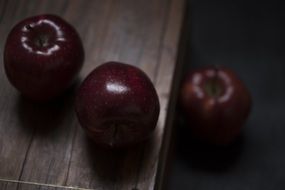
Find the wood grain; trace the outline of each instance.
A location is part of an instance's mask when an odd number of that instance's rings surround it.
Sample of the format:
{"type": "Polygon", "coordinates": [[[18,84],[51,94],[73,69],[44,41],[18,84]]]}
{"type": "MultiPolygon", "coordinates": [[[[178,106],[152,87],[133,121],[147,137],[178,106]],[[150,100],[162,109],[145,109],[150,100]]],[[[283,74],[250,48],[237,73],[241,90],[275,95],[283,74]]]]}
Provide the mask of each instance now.
{"type": "Polygon", "coordinates": [[[12,0],[8,1],[1,0],[0,5],[0,57],[3,61],[2,55],[5,39],[12,26],[20,20],[29,16],[44,13],[51,13],[59,15],[75,26],[82,38],[86,54],[85,64],[80,76],[81,81],[93,68],[106,61],[120,61],[135,65],[144,70],[155,84],[160,99],[161,111],[157,128],[152,138],[146,143],[135,148],[119,152],[102,150],[95,148],[85,135],[79,126],[73,110],[74,89],[71,89],[62,99],[47,105],[37,105],[26,100],[8,83],[2,66],[0,70],[0,171],[0,189],[6,190],[59,189],[65,189],[69,187],[91,189],[126,189],[135,190],[154,189],[157,182],[158,167],[164,167],[159,162],[162,143],[165,133],[166,119],[177,54],[180,31],[184,9],[182,0],[153,0],[147,2],[143,0],[102,0],[86,1],[66,0],[58,1],[54,0],[32,1],[25,0],[21,1],[12,0]]]}

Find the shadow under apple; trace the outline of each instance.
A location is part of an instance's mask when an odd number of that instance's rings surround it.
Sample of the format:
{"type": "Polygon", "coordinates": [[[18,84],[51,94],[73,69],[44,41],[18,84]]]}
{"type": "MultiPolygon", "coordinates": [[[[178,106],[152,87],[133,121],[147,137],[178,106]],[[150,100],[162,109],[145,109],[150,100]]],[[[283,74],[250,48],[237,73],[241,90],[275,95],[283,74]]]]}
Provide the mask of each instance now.
{"type": "Polygon", "coordinates": [[[22,128],[26,130],[26,132],[30,133],[34,133],[36,131],[37,135],[43,136],[47,136],[51,133],[62,128],[71,127],[69,126],[64,126],[63,123],[66,118],[72,116],[71,112],[74,112],[73,105],[75,90],[78,85],[78,80],[73,86],[69,88],[66,92],[56,99],[52,101],[43,103],[35,102],[27,98],[22,95],[19,95],[16,105],[17,115],[19,121],[22,128]]]}
{"type": "Polygon", "coordinates": [[[238,162],[243,150],[244,142],[244,138],[242,134],[231,144],[226,146],[207,144],[196,139],[191,135],[191,131],[185,122],[181,118],[180,121],[176,120],[177,129],[176,134],[176,156],[181,160],[185,161],[187,165],[192,169],[197,170],[204,170],[214,172],[224,172],[229,170],[238,162]]]}
{"type": "MultiPolygon", "coordinates": [[[[150,139],[146,141],[126,148],[122,148],[112,149],[96,145],[91,139],[86,136],[86,141],[89,160],[91,163],[93,170],[97,173],[100,180],[105,186],[123,187],[132,185],[136,183],[139,173],[144,173],[143,161],[150,153],[148,148],[153,143],[150,139]]],[[[133,189],[137,189],[134,186],[133,189]]]]}

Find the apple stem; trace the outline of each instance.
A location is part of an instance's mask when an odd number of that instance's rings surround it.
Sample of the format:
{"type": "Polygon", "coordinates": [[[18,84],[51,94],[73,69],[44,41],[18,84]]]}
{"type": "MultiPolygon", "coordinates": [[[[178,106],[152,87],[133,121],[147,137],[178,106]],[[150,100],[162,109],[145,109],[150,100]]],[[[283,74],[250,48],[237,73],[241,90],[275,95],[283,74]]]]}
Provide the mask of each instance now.
{"type": "Polygon", "coordinates": [[[204,88],[205,88],[205,90],[209,96],[216,98],[220,95],[221,91],[221,87],[218,80],[218,75],[219,69],[217,65],[215,65],[214,68],[214,76],[207,81],[204,88]]]}
{"type": "Polygon", "coordinates": [[[214,65],[214,73],[215,71],[214,75],[213,84],[210,86],[212,86],[212,90],[214,97],[217,97],[219,94],[219,90],[220,90],[218,86],[218,66],[216,65],[214,65]]]}
{"type": "Polygon", "coordinates": [[[35,42],[38,47],[46,47],[48,44],[48,36],[44,35],[39,35],[39,36],[36,40],[35,42]]]}

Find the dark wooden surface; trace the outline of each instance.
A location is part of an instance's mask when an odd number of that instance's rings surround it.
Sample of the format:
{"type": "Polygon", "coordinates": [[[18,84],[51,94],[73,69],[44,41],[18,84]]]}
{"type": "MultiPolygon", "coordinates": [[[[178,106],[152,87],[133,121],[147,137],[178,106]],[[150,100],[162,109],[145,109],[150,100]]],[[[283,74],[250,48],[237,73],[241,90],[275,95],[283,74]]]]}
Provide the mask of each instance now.
{"type": "Polygon", "coordinates": [[[133,149],[118,152],[96,149],[87,139],[77,122],[73,109],[74,89],[70,90],[61,100],[47,105],[36,105],[24,99],[8,82],[4,72],[3,65],[0,70],[0,190],[31,190],[35,189],[56,190],[69,188],[78,189],[110,189],[139,190],[159,188],[157,176],[161,176],[157,167],[164,167],[163,160],[160,153],[162,148],[167,150],[167,144],[161,144],[165,137],[170,137],[165,133],[166,117],[172,83],[174,75],[179,38],[183,14],[183,0],[154,0],[150,1],[140,0],[103,0],[85,1],[67,0],[60,1],[52,0],[34,1],[0,0],[0,60],[4,60],[2,56],[5,39],[12,26],[22,19],[26,17],[42,13],[53,13],[61,16],[73,25],[81,35],[84,44],[86,55],[86,61],[80,76],[81,80],[96,66],[106,61],[120,61],[135,65],[144,70],[155,84],[160,99],[161,111],[156,131],[151,140],[145,144],[133,149]]]}

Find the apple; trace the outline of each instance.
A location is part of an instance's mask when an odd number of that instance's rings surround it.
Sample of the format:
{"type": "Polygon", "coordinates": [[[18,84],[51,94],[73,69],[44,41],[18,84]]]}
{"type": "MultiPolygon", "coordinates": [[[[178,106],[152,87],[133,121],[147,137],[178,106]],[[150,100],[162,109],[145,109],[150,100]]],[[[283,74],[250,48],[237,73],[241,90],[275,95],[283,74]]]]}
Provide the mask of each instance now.
{"type": "Polygon", "coordinates": [[[107,62],[94,69],[83,82],[79,88],[76,98],[75,107],[79,122],[90,138],[97,144],[103,147],[116,148],[129,147],[145,140],[150,137],[156,126],[159,114],[160,108],[158,96],[154,87],[151,81],[144,72],[137,67],[122,63],[116,62],[107,62]]]}
{"type": "Polygon", "coordinates": [[[10,32],[7,38],[4,50],[4,65],[7,77],[12,85],[28,98],[37,101],[48,101],[60,95],[69,87],[70,87],[82,67],[84,59],[84,52],[81,40],[78,34],[74,28],[59,16],[46,14],[26,18],[14,26],[10,32]]]}
{"type": "Polygon", "coordinates": [[[212,144],[221,145],[229,145],[238,137],[244,124],[250,112],[252,99],[250,94],[246,86],[232,70],[228,68],[220,66],[208,66],[206,67],[199,68],[188,73],[182,83],[180,97],[180,104],[192,133],[192,136],[201,141],[212,144]]]}

